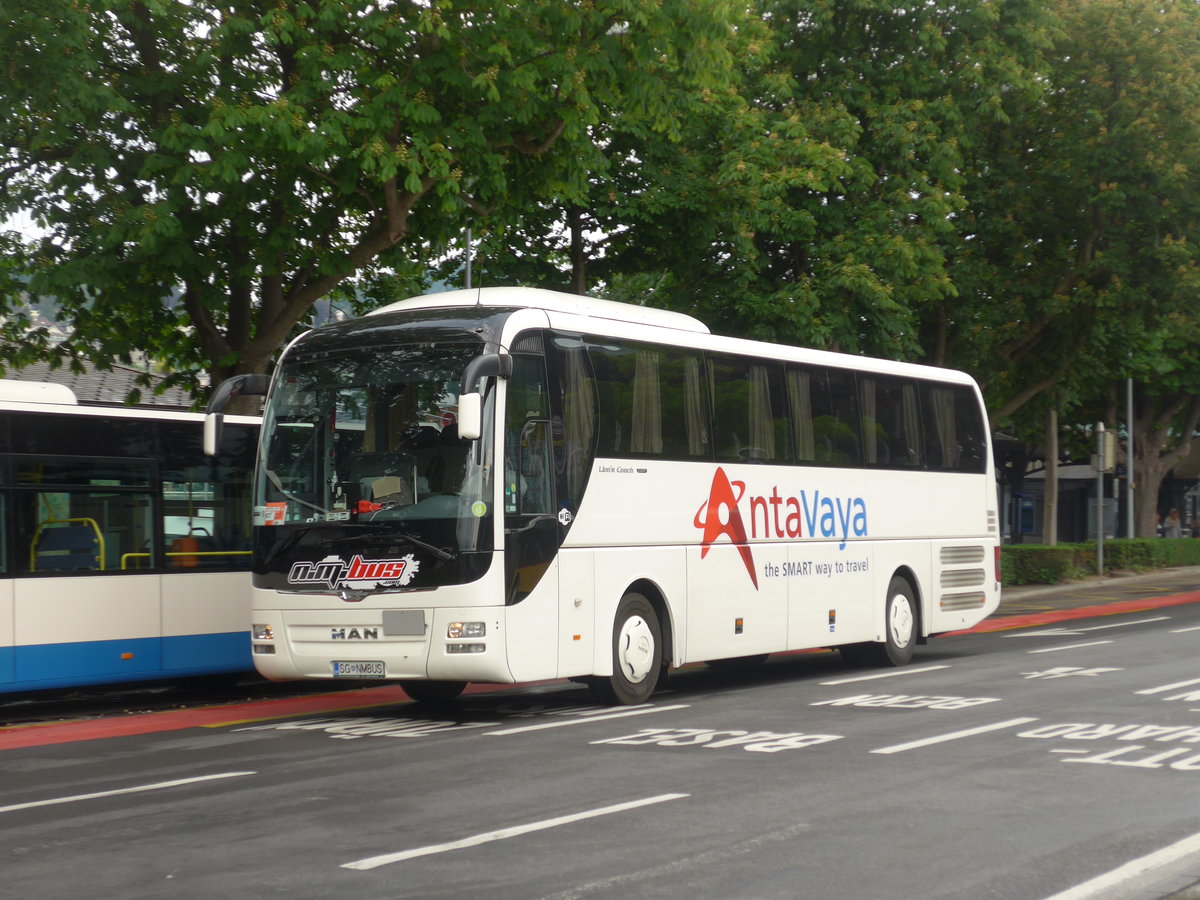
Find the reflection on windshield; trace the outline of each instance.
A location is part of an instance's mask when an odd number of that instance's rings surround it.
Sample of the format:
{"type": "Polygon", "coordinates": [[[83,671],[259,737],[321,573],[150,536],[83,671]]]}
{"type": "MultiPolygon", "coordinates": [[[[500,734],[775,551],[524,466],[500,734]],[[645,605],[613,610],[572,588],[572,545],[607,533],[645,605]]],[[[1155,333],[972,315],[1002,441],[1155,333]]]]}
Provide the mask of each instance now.
{"type": "Polygon", "coordinates": [[[483,518],[489,516],[491,445],[486,438],[474,443],[458,438],[457,415],[459,381],[468,362],[478,353],[478,345],[415,344],[384,348],[372,347],[362,352],[285,360],[263,422],[268,435],[255,509],[257,525],[280,526],[306,522],[391,523],[415,540],[451,550],[472,549],[483,518]]]}

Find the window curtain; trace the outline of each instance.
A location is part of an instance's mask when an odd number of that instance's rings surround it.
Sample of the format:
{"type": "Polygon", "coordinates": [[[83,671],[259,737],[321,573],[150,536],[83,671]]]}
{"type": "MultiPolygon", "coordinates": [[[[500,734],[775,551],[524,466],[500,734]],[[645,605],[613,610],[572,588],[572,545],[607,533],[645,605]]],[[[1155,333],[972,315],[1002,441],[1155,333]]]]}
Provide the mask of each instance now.
{"type": "Polygon", "coordinates": [[[748,407],[750,443],[752,447],[762,451],[765,459],[772,460],[776,458],[774,433],[770,394],[769,371],[766,366],[754,365],[750,370],[748,407]]]}
{"type": "Polygon", "coordinates": [[[797,459],[801,461],[815,461],[815,441],[813,425],[813,414],[810,390],[810,373],[801,370],[788,369],[786,373],[786,386],[793,428],[797,444],[797,459]]]}
{"type": "Polygon", "coordinates": [[[633,392],[632,427],[630,450],[635,453],[662,453],[661,396],[659,380],[658,354],[648,350],[639,350],[636,354],[633,392]]]}

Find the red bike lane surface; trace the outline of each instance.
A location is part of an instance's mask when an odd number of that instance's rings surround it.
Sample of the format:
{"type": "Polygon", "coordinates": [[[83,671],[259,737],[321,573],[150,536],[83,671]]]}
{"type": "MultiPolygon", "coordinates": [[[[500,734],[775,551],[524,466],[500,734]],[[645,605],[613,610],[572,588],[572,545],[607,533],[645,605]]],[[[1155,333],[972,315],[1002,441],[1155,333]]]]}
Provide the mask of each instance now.
{"type": "MultiPolygon", "coordinates": [[[[196,727],[221,727],[296,716],[391,706],[410,703],[408,695],[398,686],[387,685],[330,693],[133,715],[92,720],[0,727],[0,751],[58,744],[181,730],[196,727]]],[[[969,629],[949,633],[945,636],[988,633],[1080,619],[1159,609],[1200,602],[1200,591],[1025,614],[994,616],[969,629]]],[[[500,684],[468,685],[466,693],[483,693],[511,689],[520,685],[500,684]]]]}

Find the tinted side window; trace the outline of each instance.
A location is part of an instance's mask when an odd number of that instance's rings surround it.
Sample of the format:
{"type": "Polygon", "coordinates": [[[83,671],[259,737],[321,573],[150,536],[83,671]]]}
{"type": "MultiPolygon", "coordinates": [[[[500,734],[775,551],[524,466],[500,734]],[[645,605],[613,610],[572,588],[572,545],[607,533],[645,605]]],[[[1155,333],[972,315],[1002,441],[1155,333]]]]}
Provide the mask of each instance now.
{"type": "Polygon", "coordinates": [[[858,381],[862,422],[864,459],[867,465],[890,468],[916,468],[922,466],[920,414],[916,383],[902,379],[882,376],[860,374],[858,381]]]}
{"type": "Polygon", "coordinates": [[[791,462],[791,432],[788,400],[781,367],[771,362],[731,357],[709,357],[713,397],[716,460],[728,462],[791,462]]]}
{"type": "Polygon", "coordinates": [[[604,456],[652,456],[676,459],[710,459],[710,440],[708,430],[708,401],[701,355],[657,346],[619,342],[607,339],[591,339],[589,343],[589,355],[594,372],[599,411],[597,454],[604,456]]]}
{"type": "Polygon", "coordinates": [[[973,391],[967,386],[924,383],[921,389],[921,401],[925,430],[925,448],[929,468],[982,474],[986,469],[985,451],[986,445],[986,433],[981,411],[973,391]]]}

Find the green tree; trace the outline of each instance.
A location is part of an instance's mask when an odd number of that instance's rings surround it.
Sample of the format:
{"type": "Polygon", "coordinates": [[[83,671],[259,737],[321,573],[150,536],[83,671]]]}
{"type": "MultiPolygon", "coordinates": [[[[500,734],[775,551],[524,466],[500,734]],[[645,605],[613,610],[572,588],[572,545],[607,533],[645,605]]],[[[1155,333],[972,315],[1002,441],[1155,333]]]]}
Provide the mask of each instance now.
{"type": "Polygon", "coordinates": [[[1017,98],[1012,116],[988,129],[969,162],[972,201],[963,219],[964,240],[952,270],[963,299],[950,318],[951,361],[971,368],[984,383],[994,421],[1034,434],[1050,390],[1088,423],[1101,417],[1112,379],[1133,375],[1139,383],[1139,413],[1134,427],[1139,533],[1153,534],[1155,503],[1162,477],[1186,450],[1197,420],[1200,374],[1194,354],[1200,326],[1195,308],[1200,242],[1200,197],[1194,175],[1200,168],[1200,5],[1146,0],[1097,0],[1084,4],[1061,0],[1051,6],[1059,24],[1048,59],[1044,92],[1017,98]]]}
{"type": "Polygon", "coordinates": [[[723,331],[794,343],[901,358],[940,360],[923,342],[922,323],[958,299],[947,261],[960,239],[957,222],[969,203],[964,158],[983,122],[1003,116],[1007,92],[1034,84],[1043,26],[1040,4],[1029,2],[932,3],[901,8],[884,0],[765,0],[756,4],[762,30],[739,56],[741,80],[737,93],[714,96],[704,112],[690,121],[688,139],[673,147],[662,142],[638,148],[639,166],[627,168],[627,188],[617,192],[629,228],[612,241],[613,268],[633,293],[650,289],[674,306],[696,312],[723,331]],[[648,271],[662,273],[660,278],[635,277],[648,271]]]}
{"type": "Polygon", "coordinates": [[[46,230],[32,274],[32,290],[59,298],[75,336],[56,352],[111,361],[148,349],[170,366],[174,380],[196,386],[196,371],[207,368],[213,378],[263,369],[316,300],[341,292],[351,300],[384,269],[410,277],[423,246],[446,246],[470,216],[502,224],[536,202],[579,195],[599,154],[590,131],[611,108],[647,130],[671,134],[681,127],[674,101],[679,86],[720,85],[727,62],[722,45],[736,19],[731,0],[606,0],[602,3],[537,0],[481,6],[469,0],[382,3],[375,0],[239,0],[187,4],[158,0],[12,0],[0,42],[6,115],[0,123],[0,216],[27,209],[46,230]]]}

